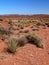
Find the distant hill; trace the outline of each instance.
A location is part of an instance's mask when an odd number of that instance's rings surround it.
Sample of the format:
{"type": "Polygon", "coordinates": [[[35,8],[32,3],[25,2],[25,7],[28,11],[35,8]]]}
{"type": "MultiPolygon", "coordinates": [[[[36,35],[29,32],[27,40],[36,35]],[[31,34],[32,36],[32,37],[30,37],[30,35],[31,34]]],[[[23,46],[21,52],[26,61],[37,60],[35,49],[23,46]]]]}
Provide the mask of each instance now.
{"type": "Polygon", "coordinates": [[[0,18],[29,18],[27,19],[32,18],[37,19],[44,18],[45,20],[45,18],[49,19],[49,15],[47,14],[41,14],[29,15],[22,15],[14,14],[10,14],[8,15],[0,15],[0,18]]]}

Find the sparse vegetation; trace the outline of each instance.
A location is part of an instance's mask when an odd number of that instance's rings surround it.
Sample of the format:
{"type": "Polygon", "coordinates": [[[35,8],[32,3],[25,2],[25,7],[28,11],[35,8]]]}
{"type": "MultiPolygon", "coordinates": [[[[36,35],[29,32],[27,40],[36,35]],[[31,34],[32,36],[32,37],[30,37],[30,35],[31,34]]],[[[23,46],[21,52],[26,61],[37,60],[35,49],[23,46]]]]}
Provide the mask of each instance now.
{"type": "Polygon", "coordinates": [[[8,27],[6,28],[2,25],[0,25],[0,39],[4,41],[10,34],[12,34],[12,32],[10,32],[9,28],[8,27]]]}
{"type": "Polygon", "coordinates": [[[8,47],[8,51],[12,53],[15,53],[17,45],[18,44],[15,37],[12,37],[8,39],[7,43],[8,47]]]}
{"type": "Polygon", "coordinates": [[[7,28],[4,26],[0,24],[0,39],[6,42],[5,43],[7,43],[8,46],[8,49],[10,52],[15,53],[16,49],[17,48],[26,44],[26,43],[28,43],[28,42],[32,44],[34,44],[40,48],[44,48],[41,38],[37,35],[35,33],[32,33],[31,31],[35,32],[34,31],[38,31],[40,29],[40,26],[45,26],[45,25],[49,27],[49,19],[46,18],[40,18],[40,17],[37,18],[37,17],[35,18],[35,17],[33,17],[31,18],[29,17],[29,18],[24,18],[24,19],[20,17],[20,18],[15,18],[15,19],[14,18],[3,18],[3,20],[2,20],[2,18],[0,19],[0,21],[4,21],[4,22],[7,22],[9,26],[7,28]],[[12,33],[14,31],[16,30],[16,33],[12,33]],[[13,34],[17,34],[17,35],[13,36],[13,34]],[[30,29],[33,29],[30,31],[30,29]],[[23,36],[22,34],[24,34],[23,36]],[[17,35],[19,35],[18,37],[17,35]],[[12,32],[11,31],[12,31],[12,32]],[[12,33],[12,34],[11,33],[12,33]],[[13,37],[12,36],[13,36],[13,37]]]}
{"type": "Polygon", "coordinates": [[[8,47],[8,50],[13,53],[15,53],[16,49],[17,48],[23,46],[27,43],[29,42],[33,44],[34,44],[40,48],[43,48],[43,45],[41,41],[42,41],[36,34],[32,33],[28,33],[25,35],[21,35],[17,36],[16,34],[16,36],[12,36],[8,39],[7,43],[8,47]]]}
{"type": "Polygon", "coordinates": [[[20,46],[24,46],[28,41],[26,37],[24,36],[26,35],[20,35],[20,37],[18,39],[18,45],[20,46]]]}
{"type": "Polygon", "coordinates": [[[40,37],[33,33],[28,33],[26,36],[26,37],[28,40],[30,42],[41,48],[43,48],[42,39],[41,41],[40,37]]]}
{"type": "Polygon", "coordinates": [[[13,35],[15,36],[11,36],[6,43],[7,43],[8,47],[8,51],[14,53],[15,53],[16,49],[17,48],[23,46],[26,42],[27,44],[27,38],[24,36],[17,36],[13,35]]]}
{"type": "Polygon", "coordinates": [[[14,30],[18,29],[17,28],[14,24],[11,29],[14,30]]]}
{"type": "Polygon", "coordinates": [[[44,23],[46,24],[44,25],[48,25],[46,26],[49,27],[49,21],[44,23]]]}

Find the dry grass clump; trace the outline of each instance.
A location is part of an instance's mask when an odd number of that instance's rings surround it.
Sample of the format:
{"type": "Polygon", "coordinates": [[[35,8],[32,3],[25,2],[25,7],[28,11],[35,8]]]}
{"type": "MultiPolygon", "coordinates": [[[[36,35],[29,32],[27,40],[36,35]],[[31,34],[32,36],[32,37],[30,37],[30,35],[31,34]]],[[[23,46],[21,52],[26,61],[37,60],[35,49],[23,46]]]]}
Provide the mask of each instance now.
{"type": "Polygon", "coordinates": [[[5,34],[1,35],[1,40],[5,41],[6,40],[7,40],[9,36],[5,34]]]}
{"type": "Polygon", "coordinates": [[[20,46],[24,46],[28,41],[26,37],[24,36],[26,35],[20,35],[20,36],[17,41],[18,41],[18,45],[20,46]]]}
{"type": "Polygon", "coordinates": [[[8,28],[6,28],[2,25],[0,25],[0,33],[3,34],[8,34],[10,32],[8,28]]]}
{"type": "Polygon", "coordinates": [[[13,30],[17,30],[17,28],[14,24],[11,29],[13,30]]]}
{"type": "Polygon", "coordinates": [[[14,35],[10,36],[7,42],[6,42],[8,46],[8,51],[14,53],[15,53],[16,49],[17,48],[23,46],[26,42],[27,44],[27,38],[25,36],[21,35],[20,36],[18,35],[14,35]]]}
{"type": "Polygon", "coordinates": [[[40,48],[44,48],[43,47],[42,41],[40,37],[33,33],[29,33],[31,32],[27,33],[24,35],[12,35],[9,37],[7,42],[6,42],[8,46],[8,51],[13,52],[11,53],[15,53],[16,49],[17,48],[23,46],[29,42],[33,44],[34,44],[40,48]]]}
{"type": "Polygon", "coordinates": [[[42,41],[40,37],[33,33],[28,33],[26,36],[26,37],[28,40],[30,42],[41,48],[43,48],[43,46],[42,41]]]}
{"type": "Polygon", "coordinates": [[[3,22],[4,21],[8,23],[9,22],[9,18],[3,18],[3,22]]]}
{"type": "Polygon", "coordinates": [[[37,21],[36,25],[39,26],[45,26],[45,23],[42,21],[37,21]]]}
{"type": "Polygon", "coordinates": [[[0,23],[0,31],[4,30],[3,24],[2,26],[0,23]]]}
{"type": "Polygon", "coordinates": [[[4,41],[10,34],[11,34],[13,33],[9,30],[8,26],[7,28],[2,25],[0,25],[0,39],[4,41]]]}
{"type": "Polygon", "coordinates": [[[17,42],[16,37],[12,36],[14,37],[10,37],[6,43],[7,43],[8,47],[8,51],[12,53],[15,53],[16,49],[18,43],[17,42]]]}
{"type": "Polygon", "coordinates": [[[28,27],[30,23],[29,20],[21,20],[19,23],[25,27],[28,27]]]}
{"type": "Polygon", "coordinates": [[[46,24],[44,25],[48,25],[46,26],[49,27],[49,21],[44,23],[46,24]]]}
{"type": "Polygon", "coordinates": [[[8,24],[12,25],[13,24],[11,19],[9,19],[8,22],[8,24]]]}

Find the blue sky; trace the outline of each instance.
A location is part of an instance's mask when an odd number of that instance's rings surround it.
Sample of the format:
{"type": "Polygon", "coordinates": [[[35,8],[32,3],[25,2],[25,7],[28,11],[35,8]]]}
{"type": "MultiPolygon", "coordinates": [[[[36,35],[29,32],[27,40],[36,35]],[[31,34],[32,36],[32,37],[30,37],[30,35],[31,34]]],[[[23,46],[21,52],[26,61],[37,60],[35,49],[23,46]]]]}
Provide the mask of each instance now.
{"type": "Polygon", "coordinates": [[[49,14],[49,0],[0,0],[0,14],[49,14]]]}

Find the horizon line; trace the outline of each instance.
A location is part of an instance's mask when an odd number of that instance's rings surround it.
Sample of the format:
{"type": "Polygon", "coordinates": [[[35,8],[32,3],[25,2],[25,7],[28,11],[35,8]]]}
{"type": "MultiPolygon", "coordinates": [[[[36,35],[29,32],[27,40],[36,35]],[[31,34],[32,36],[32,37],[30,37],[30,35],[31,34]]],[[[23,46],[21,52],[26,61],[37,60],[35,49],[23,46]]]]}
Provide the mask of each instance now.
{"type": "Polygon", "coordinates": [[[4,15],[2,16],[7,15],[5,16],[10,15],[49,15],[49,14],[42,14],[44,13],[40,14],[39,13],[35,14],[0,14],[0,16],[4,15]]]}

